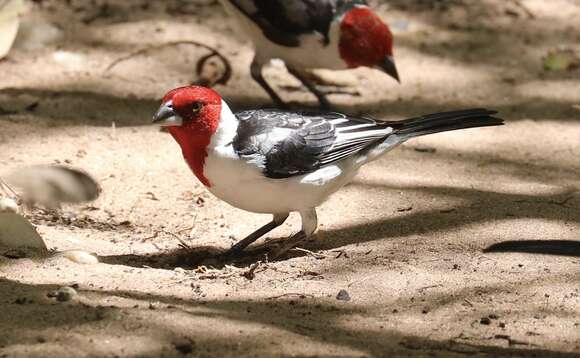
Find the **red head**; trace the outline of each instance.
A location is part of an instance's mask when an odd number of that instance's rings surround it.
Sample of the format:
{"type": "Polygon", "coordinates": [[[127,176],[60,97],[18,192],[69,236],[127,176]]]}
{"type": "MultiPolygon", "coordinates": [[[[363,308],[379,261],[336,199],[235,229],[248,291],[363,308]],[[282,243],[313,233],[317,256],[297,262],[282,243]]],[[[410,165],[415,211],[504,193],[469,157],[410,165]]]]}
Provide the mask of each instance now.
{"type": "Polygon", "coordinates": [[[399,79],[393,58],[393,36],[388,26],[373,12],[367,6],[355,6],[348,10],[343,16],[340,26],[340,33],[339,50],[341,58],[346,62],[349,68],[355,68],[361,66],[380,68],[399,82],[399,79]]]}
{"type": "Polygon", "coordinates": [[[209,186],[209,182],[203,175],[203,167],[207,151],[207,147],[210,143],[212,135],[216,132],[220,121],[222,102],[220,95],[212,89],[194,86],[176,88],[170,91],[164,96],[162,103],[152,121],[166,127],[181,147],[186,160],[196,175],[204,185],[209,186]]]}

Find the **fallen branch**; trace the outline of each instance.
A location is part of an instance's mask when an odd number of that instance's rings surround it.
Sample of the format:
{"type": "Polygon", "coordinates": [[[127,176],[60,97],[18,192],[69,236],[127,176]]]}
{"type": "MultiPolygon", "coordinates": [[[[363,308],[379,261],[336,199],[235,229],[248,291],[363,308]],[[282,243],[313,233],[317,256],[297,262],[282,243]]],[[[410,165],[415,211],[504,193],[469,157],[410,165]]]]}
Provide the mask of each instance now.
{"type": "Polygon", "coordinates": [[[108,72],[114,68],[114,67],[123,62],[133,58],[147,53],[151,51],[180,45],[191,45],[204,48],[210,51],[210,53],[200,58],[196,65],[196,75],[201,76],[206,63],[213,57],[217,57],[224,63],[224,72],[221,76],[214,80],[207,78],[201,77],[196,84],[204,86],[212,86],[216,84],[226,85],[232,74],[232,66],[225,56],[215,49],[205,44],[199,42],[187,40],[182,40],[180,41],[175,41],[146,47],[132,52],[115,60],[109,64],[104,72],[108,72]]]}

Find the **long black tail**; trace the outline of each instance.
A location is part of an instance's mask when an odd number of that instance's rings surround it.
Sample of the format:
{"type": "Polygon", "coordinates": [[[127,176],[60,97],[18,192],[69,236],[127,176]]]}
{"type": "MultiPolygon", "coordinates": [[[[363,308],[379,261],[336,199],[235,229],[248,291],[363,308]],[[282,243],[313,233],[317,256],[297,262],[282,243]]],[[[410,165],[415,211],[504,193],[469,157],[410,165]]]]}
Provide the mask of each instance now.
{"type": "Polygon", "coordinates": [[[435,133],[469,128],[491,126],[504,125],[503,119],[497,118],[492,116],[498,112],[496,111],[479,108],[475,109],[471,109],[431,114],[423,116],[395,122],[389,122],[389,125],[395,129],[395,133],[405,139],[435,133]]]}

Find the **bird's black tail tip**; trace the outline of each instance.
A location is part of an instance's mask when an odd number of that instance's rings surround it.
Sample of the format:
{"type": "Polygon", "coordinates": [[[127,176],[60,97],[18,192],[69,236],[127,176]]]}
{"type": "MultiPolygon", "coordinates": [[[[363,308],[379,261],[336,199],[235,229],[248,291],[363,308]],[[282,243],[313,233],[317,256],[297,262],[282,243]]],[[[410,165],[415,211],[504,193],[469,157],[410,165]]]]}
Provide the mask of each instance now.
{"type": "Polygon", "coordinates": [[[397,122],[393,122],[389,123],[395,130],[397,134],[408,138],[430,134],[442,132],[462,129],[503,125],[505,120],[494,116],[499,113],[495,110],[481,108],[436,113],[397,122]]]}

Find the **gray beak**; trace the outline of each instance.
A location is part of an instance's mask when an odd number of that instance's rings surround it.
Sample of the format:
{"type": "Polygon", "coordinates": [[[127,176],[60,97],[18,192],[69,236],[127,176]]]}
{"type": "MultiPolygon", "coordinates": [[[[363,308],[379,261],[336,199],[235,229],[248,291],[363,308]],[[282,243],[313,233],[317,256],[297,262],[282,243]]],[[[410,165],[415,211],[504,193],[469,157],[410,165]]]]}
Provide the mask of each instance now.
{"type": "Polygon", "coordinates": [[[173,105],[172,101],[168,101],[162,104],[154,116],[152,122],[161,126],[181,126],[183,122],[180,116],[173,111],[173,105]]]}
{"type": "Polygon", "coordinates": [[[382,63],[377,66],[380,69],[392,77],[400,83],[401,82],[399,76],[393,57],[389,56],[385,58],[385,59],[382,63]]]}

